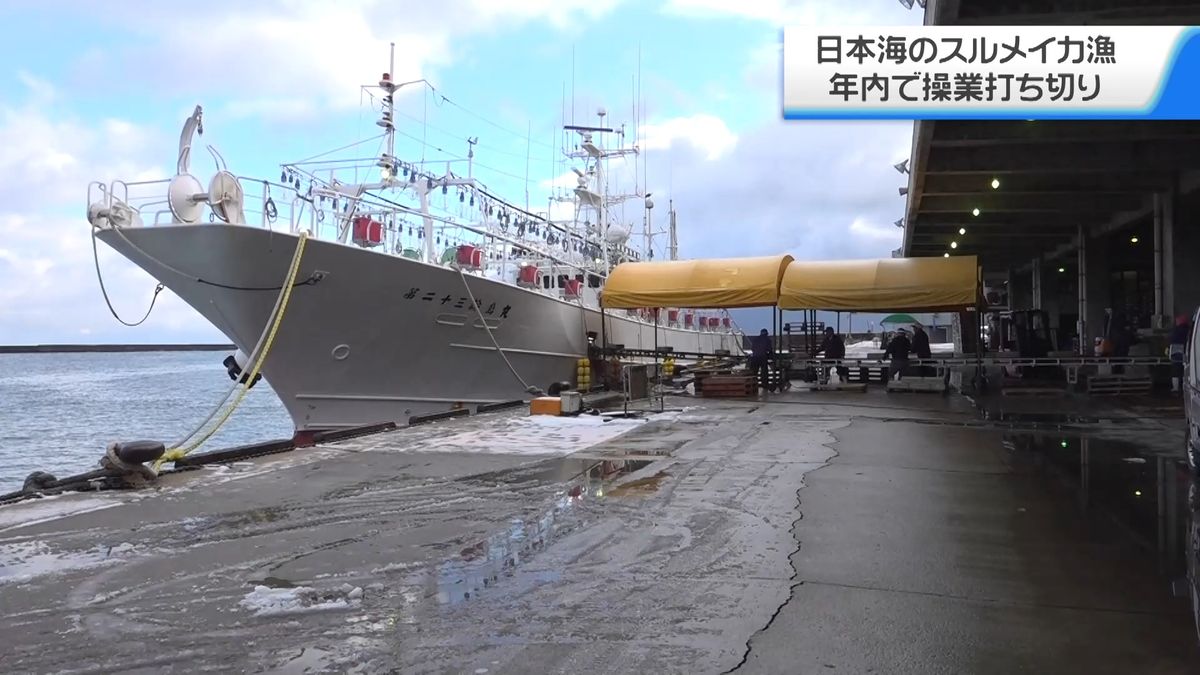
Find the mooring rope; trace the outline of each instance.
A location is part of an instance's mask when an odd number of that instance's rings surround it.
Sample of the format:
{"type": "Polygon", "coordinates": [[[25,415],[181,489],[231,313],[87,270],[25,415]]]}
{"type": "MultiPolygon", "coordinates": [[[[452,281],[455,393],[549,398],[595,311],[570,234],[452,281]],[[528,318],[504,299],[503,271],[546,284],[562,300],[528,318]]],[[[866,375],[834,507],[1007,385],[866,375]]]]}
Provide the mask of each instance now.
{"type": "Polygon", "coordinates": [[[520,382],[526,393],[536,396],[540,396],[544,394],[543,390],[538,387],[529,385],[518,372],[500,346],[490,326],[486,320],[479,305],[474,296],[467,282],[465,271],[460,266],[458,270],[460,277],[479,318],[481,323],[499,354],[515,378],[520,382]]]}
{"type": "Polygon", "coordinates": [[[238,384],[243,384],[242,390],[214,426],[197,439],[184,445],[185,440],[194,436],[212,419],[228,397],[228,392],[218,406],[203,423],[181,441],[170,448],[164,454],[154,465],[156,470],[165,462],[174,462],[199,447],[216,433],[228,420],[244,399],[256,377],[259,373],[270,351],[287,308],[307,239],[307,231],[300,231],[297,244],[280,296],[277,300],[276,306],[264,332],[250,357],[253,362],[252,370],[245,376],[244,381],[236,380],[231,392],[236,388],[238,384]],[[261,352],[255,360],[253,355],[257,353],[261,346],[261,352]]]}

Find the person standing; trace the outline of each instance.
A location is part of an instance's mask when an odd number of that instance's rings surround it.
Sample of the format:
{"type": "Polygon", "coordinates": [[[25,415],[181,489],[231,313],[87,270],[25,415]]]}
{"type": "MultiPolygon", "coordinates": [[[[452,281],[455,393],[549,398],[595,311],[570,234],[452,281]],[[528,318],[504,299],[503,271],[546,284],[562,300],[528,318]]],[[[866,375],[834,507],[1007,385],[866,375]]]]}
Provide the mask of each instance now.
{"type": "MultiPolygon", "coordinates": [[[[825,359],[836,360],[841,360],[845,358],[845,347],[844,342],[841,337],[837,335],[833,327],[826,327],[825,332],[824,339],[821,347],[821,351],[825,359]]],[[[834,367],[842,383],[847,383],[849,375],[849,369],[842,364],[836,364],[834,367]]]]}
{"type": "MultiPolygon", "coordinates": [[[[928,335],[920,324],[913,325],[914,335],[912,341],[912,351],[916,359],[931,359],[932,357],[930,342],[928,335]]],[[[922,364],[918,369],[919,376],[929,376],[933,375],[933,368],[922,364]]]]}
{"type": "Polygon", "coordinates": [[[770,375],[769,368],[773,349],[772,340],[767,329],[762,329],[759,335],[751,339],[751,353],[749,364],[751,371],[757,375],[760,388],[770,391],[770,375]]]}
{"type": "Polygon", "coordinates": [[[889,342],[885,351],[884,355],[891,358],[888,370],[888,380],[894,379],[902,379],[903,371],[907,368],[912,345],[904,328],[899,328],[897,333],[889,342]]]}

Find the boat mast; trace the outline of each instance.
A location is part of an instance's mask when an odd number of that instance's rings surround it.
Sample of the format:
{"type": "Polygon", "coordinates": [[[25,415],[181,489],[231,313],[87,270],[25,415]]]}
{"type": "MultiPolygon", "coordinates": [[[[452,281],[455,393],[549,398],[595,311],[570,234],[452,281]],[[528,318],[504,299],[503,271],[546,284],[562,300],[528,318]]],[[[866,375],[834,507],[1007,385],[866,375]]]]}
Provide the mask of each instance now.
{"type": "Polygon", "coordinates": [[[673,200],[669,200],[669,260],[678,260],[678,248],[676,224],[676,213],[673,207],[673,200]]]}
{"type": "Polygon", "coordinates": [[[611,226],[608,205],[608,186],[607,163],[603,148],[604,120],[607,111],[601,106],[597,112],[599,120],[597,127],[600,131],[600,142],[596,144],[597,149],[595,153],[597,189],[600,195],[599,204],[600,238],[602,243],[602,247],[605,251],[604,260],[604,268],[606,272],[611,269],[607,249],[608,233],[611,226]]]}
{"type": "MultiPolygon", "coordinates": [[[[384,88],[386,92],[385,98],[386,120],[390,123],[386,126],[387,148],[387,157],[393,161],[395,157],[394,96],[396,86],[393,79],[395,60],[395,45],[393,41],[390,45],[389,69],[385,80],[386,84],[384,88]]],[[[388,170],[388,179],[394,179],[394,171],[388,170]]]]}

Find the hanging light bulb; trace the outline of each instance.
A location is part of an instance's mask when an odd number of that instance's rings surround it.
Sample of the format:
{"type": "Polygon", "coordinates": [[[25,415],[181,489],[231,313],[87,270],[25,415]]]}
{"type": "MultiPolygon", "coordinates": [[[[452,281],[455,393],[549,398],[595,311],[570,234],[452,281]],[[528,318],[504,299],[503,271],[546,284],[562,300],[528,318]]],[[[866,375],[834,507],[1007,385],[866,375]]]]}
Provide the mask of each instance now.
{"type": "Polygon", "coordinates": [[[288,179],[286,170],[282,170],[284,171],[281,171],[281,177],[280,182],[283,183],[287,183],[288,179]]]}

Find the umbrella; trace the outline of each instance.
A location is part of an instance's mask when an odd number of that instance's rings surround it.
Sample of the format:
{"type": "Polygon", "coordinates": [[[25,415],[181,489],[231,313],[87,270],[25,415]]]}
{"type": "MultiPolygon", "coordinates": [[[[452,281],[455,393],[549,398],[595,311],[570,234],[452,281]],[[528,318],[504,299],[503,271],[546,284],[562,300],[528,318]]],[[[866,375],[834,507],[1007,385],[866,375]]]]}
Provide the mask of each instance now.
{"type": "Polygon", "coordinates": [[[900,324],[914,324],[918,323],[913,317],[907,314],[893,314],[886,317],[879,322],[882,324],[889,324],[893,325],[900,324]]]}

